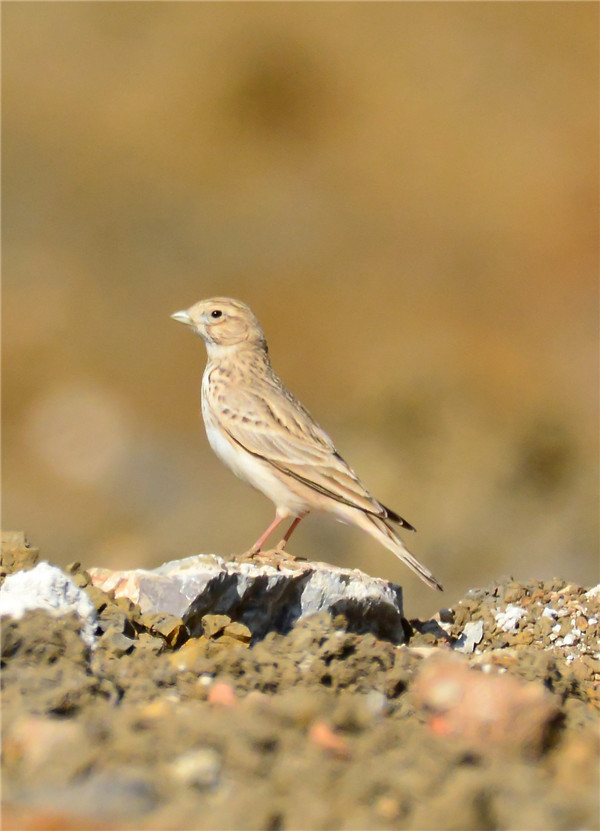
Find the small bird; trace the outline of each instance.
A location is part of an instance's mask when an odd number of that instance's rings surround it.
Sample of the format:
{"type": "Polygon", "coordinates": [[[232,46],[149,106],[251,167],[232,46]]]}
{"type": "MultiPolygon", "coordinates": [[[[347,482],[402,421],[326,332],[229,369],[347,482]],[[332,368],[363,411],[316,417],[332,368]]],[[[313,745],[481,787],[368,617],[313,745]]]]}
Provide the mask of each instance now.
{"type": "Polygon", "coordinates": [[[277,548],[282,551],[302,518],[312,511],[328,512],[341,521],[361,528],[390,550],[432,588],[442,590],[441,584],[408,550],[392,528],[391,522],[411,531],[416,530],[406,520],[371,496],[354,472],[339,454],[331,440],[306,409],[287,389],[272,368],[265,336],[256,317],[247,305],[235,299],[219,297],[198,302],[187,310],[176,312],[172,318],[187,325],[205,341],[208,358],[202,381],[202,412],[209,443],[219,459],[237,475],[267,496],[277,506],[275,519],[250,550],[249,555],[259,554],[266,539],[285,518],[294,520],[277,548]]]}

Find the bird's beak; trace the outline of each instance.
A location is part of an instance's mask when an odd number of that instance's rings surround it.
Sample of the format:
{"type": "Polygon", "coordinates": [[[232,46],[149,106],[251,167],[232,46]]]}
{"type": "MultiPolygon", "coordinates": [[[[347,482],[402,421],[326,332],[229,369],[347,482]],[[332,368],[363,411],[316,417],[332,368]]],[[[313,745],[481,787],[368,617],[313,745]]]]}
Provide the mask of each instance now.
{"type": "Polygon", "coordinates": [[[183,323],[187,325],[193,325],[193,322],[188,312],[186,311],[179,311],[171,315],[171,318],[179,322],[183,323]]]}

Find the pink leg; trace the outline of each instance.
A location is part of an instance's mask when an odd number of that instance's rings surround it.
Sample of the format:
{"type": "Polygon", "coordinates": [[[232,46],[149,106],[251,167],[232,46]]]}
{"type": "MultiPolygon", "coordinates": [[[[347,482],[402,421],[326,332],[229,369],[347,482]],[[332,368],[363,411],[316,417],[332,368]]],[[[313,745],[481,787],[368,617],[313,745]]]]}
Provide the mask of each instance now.
{"type": "Polygon", "coordinates": [[[277,548],[283,550],[292,534],[297,526],[303,518],[302,516],[300,517],[296,517],[289,528],[284,537],[278,544],[277,548]]]}
{"type": "Polygon", "coordinates": [[[283,521],[284,517],[280,517],[276,516],[274,520],[267,529],[251,548],[249,552],[251,554],[258,554],[261,550],[263,545],[266,540],[279,524],[283,521]]]}

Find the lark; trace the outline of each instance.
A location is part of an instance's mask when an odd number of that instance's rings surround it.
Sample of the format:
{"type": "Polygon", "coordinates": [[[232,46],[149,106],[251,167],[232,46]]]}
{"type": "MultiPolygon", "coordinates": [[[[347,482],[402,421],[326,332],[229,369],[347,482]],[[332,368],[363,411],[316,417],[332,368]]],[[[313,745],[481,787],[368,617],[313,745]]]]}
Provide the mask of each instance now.
{"type": "Polygon", "coordinates": [[[276,506],[276,517],[248,552],[257,555],[273,531],[286,519],[293,520],[277,548],[282,552],[301,519],[311,512],[323,512],[363,530],[392,552],[432,588],[442,590],[441,584],[408,550],[394,529],[393,524],[414,532],[412,525],[372,496],[336,449],[332,441],[307,410],[284,385],[271,366],[266,339],[258,320],[248,306],[234,299],[219,297],[198,302],[185,311],[174,313],[172,318],[187,325],[205,341],[208,358],[202,382],[202,412],[209,443],[217,456],[234,474],[260,491],[276,506]]]}

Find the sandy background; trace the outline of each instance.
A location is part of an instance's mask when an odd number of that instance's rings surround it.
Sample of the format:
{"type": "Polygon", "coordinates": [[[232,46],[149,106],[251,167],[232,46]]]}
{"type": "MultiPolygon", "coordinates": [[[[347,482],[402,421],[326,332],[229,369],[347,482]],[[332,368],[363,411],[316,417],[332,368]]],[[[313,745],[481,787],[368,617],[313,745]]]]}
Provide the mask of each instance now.
{"type": "MultiPolygon", "coordinates": [[[[448,588],[447,603],[502,574],[543,579],[559,574],[587,585],[598,581],[597,444],[598,7],[590,3],[32,3],[3,3],[3,525],[21,529],[54,561],[113,566],[151,565],[192,552],[239,552],[250,546],[272,517],[272,505],[222,468],[209,450],[197,412],[205,348],[168,315],[204,297],[224,293],[247,301],[258,315],[268,336],[275,368],[325,427],[374,494],[419,527],[410,546],[448,588]]],[[[408,615],[432,609],[438,601],[390,555],[353,529],[313,517],[301,525],[290,549],[295,553],[354,566],[405,584],[408,615]]]]}

